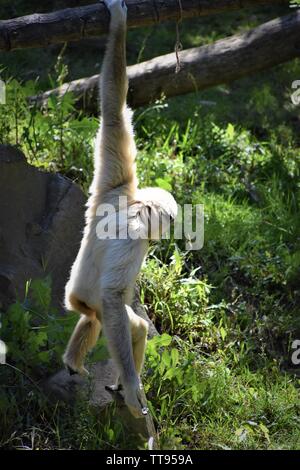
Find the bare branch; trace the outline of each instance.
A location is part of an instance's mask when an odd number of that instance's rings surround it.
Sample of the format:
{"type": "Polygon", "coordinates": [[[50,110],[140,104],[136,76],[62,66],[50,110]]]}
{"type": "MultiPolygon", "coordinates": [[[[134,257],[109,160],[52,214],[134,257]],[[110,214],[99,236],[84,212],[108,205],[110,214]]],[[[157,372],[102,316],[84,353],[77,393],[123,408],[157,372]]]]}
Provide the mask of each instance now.
{"type": "MultiPolygon", "coordinates": [[[[176,63],[175,53],[162,56],[146,62],[128,67],[129,85],[129,103],[134,108],[145,105],[164,95],[168,97],[181,95],[233,81],[237,79],[274,66],[300,56],[300,10],[289,15],[275,19],[245,33],[226,38],[209,45],[182,51],[180,55],[181,71],[175,75],[176,63]]],[[[99,74],[95,76],[78,80],[68,83],[57,89],[49,91],[30,100],[44,103],[52,95],[60,96],[70,90],[78,99],[78,105],[93,113],[97,112],[99,74]]]]}

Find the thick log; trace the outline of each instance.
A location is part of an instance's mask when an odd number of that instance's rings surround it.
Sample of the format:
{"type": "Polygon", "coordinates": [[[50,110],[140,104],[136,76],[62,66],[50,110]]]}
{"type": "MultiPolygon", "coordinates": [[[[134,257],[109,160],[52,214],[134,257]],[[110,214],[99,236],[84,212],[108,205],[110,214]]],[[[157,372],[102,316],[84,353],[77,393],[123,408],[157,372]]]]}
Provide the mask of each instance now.
{"type": "MultiPolygon", "coordinates": [[[[181,71],[175,74],[176,58],[174,53],[162,56],[146,62],[128,67],[129,85],[129,104],[134,108],[145,105],[163,96],[170,97],[181,95],[233,81],[237,79],[274,66],[300,56],[300,10],[295,13],[273,20],[247,32],[221,40],[209,45],[180,52],[181,71]]],[[[44,104],[51,95],[61,96],[68,91],[72,91],[79,101],[79,106],[93,113],[97,111],[99,74],[95,76],[78,80],[65,84],[61,87],[38,96],[30,99],[44,104]]]]}
{"type": "MultiPolygon", "coordinates": [[[[63,42],[78,40],[89,37],[97,37],[108,32],[109,14],[103,2],[91,5],[75,8],[71,8],[44,14],[35,14],[8,20],[0,21],[0,50],[9,51],[22,48],[42,47],[63,42]]],[[[202,16],[259,5],[289,4],[289,0],[181,0],[136,0],[127,0],[128,8],[128,27],[132,28],[151,25],[169,20],[175,20],[202,16]],[[180,4],[183,6],[181,11],[180,4]]]]}

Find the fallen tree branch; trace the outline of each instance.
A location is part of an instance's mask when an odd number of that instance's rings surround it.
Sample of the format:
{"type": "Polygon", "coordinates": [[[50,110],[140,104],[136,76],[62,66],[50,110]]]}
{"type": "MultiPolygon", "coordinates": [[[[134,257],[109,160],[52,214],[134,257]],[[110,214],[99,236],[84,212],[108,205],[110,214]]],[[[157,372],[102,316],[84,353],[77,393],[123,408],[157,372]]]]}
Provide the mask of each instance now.
{"type": "MultiPolygon", "coordinates": [[[[127,69],[129,80],[129,104],[134,108],[145,105],[163,96],[170,97],[185,94],[229,82],[256,72],[267,69],[300,56],[300,10],[295,13],[267,22],[254,29],[242,34],[232,36],[209,45],[182,51],[180,55],[181,69],[179,73],[175,74],[176,58],[174,53],[162,56],[146,62],[128,67],[127,69]]],[[[45,103],[51,95],[60,96],[69,91],[73,93],[78,100],[78,105],[90,112],[96,113],[98,106],[98,88],[99,74],[89,78],[85,78],[65,84],[61,87],[31,98],[31,102],[45,103]]]]}
{"type": "MultiPolygon", "coordinates": [[[[103,2],[87,6],[71,8],[44,14],[35,14],[8,20],[0,21],[0,50],[10,51],[21,48],[42,47],[58,43],[83,39],[89,37],[96,37],[108,32],[109,14],[103,2]]],[[[131,28],[151,25],[169,20],[175,20],[207,15],[251,6],[279,4],[289,5],[289,0],[183,0],[181,12],[179,0],[127,0],[128,8],[128,27],[131,28]]]]}

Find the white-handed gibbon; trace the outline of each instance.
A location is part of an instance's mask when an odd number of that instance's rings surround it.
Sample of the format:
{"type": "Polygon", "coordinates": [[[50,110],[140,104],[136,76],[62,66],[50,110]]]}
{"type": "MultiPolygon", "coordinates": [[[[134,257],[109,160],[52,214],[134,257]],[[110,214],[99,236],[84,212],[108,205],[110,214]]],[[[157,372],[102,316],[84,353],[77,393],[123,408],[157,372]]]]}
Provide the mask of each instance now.
{"type": "Polygon", "coordinates": [[[68,310],[77,311],[81,315],[68,344],[63,360],[70,372],[85,373],[84,359],[88,351],[94,347],[103,326],[110,353],[117,366],[119,375],[117,383],[110,388],[116,390],[123,387],[125,402],[134,416],[139,417],[147,412],[141,403],[140,388],[140,376],[143,364],[148,328],[147,322],[135,314],[131,307],[134,285],[147,251],[149,239],[158,239],[177,215],[177,205],[170,193],[158,188],[138,189],[135,164],[136,150],[131,120],[131,112],[126,105],[128,82],[126,74],[126,35],[127,7],[123,0],[104,0],[111,16],[109,36],[102,68],[100,83],[101,123],[95,143],[94,164],[94,176],[90,191],[86,214],[86,224],[80,250],[72,267],[70,277],[65,289],[65,305],[68,310]],[[124,209],[128,210],[128,217],[118,221],[118,230],[122,231],[125,224],[135,236],[119,237],[106,239],[97,235],[97,225],[99,221],[99,206],[110,204],[120,213],[124,209]],[[120,209],[120,196],[127,206],[120,209]]]}

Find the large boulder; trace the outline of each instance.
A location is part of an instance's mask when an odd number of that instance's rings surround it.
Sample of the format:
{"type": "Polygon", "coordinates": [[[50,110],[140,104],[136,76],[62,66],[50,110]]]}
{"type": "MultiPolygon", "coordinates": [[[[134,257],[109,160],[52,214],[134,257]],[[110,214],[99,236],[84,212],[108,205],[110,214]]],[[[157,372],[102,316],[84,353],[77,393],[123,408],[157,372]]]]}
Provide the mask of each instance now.
{"type": "MultiPolygon", "coordinates": [[[[49,399],[55,400],[59,399],[68,403],[73,403],[76,398],[83,399],[89,396],[90,405],[101,421],[106,419],[107,415],[106,412],[112,403],[116,404],[113,418],[121,423],[124,427],[126,431],[127,441],[131,447],[134,442],[134,448],[138,448],[144,445],[150,450],[157,449],[157,444],[156,433],[152,418],[149,412],[144,418],[137,419],[132,416],[124,402],[121,392],[110,392],[105,387],[116,382],[117,372],[114,364],[111,359],[107,359],[94,364],[88,368],[90,374],[88,378],[81,377],[77,374],[72,376],[65,370],[61,370],[47,380],[44,384],[44,389],[49,399]]],[[[146,397],[144,396],[142,401],[146,402],[146,397]]]]}
{"type": "Polygon", "coordinates": [[[85,197],[82,191],[72,181],[57,174],[43,172],[28,164],[22,152],[10,146],[0,145],[0,307],[5,308],[18,296],[23,296],[26,281],[30,279],[39,278],[50,275],[52,279],[53,303],[57,306],[61,306],[64,287],[72,263],[78,250],[84,219],[84,211],[85,197]]]}

